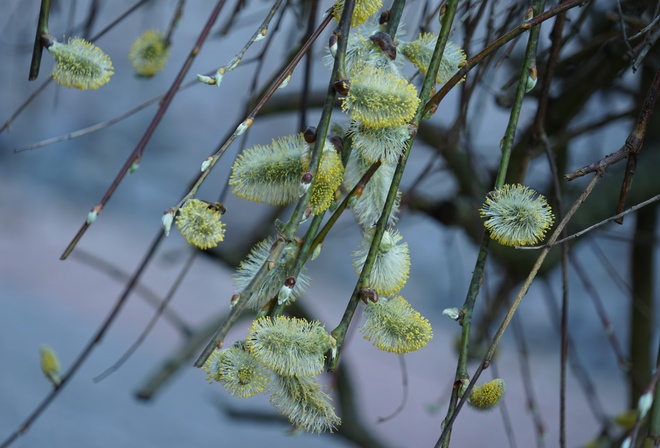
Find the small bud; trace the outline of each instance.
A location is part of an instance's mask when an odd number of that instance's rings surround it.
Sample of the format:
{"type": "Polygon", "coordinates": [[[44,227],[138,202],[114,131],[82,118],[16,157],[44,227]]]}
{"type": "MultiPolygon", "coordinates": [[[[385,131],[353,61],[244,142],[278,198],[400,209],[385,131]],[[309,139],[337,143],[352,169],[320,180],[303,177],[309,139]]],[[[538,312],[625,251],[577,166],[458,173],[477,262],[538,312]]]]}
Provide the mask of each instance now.
{"type": "Polygon", "coordinates": [[[320,243],[316,245],[312,253],[311,258],[312,261],[316,259],[320,254],[322,249],[323,243],[320,243]]]}
{"type": "Polygon", "coordinates": [[[256,42],[261,40],[265,38],[267,34],[268,30],[267,28],[262,28],[260,31],[259,35],[256,36],[254,40],[256,42]]]}
{"type": "Polygon", "coordinates": [[[232,71],[237,67],[242,60],[243,59],[235,59],[230,63],[232,64],[227,67],[227,72],[232,71]]]}
{"type": "Polygon", "coordinates": [[[251,126],[254,121],[254,119],[253,118],[249,118],[245,120],[239,125],[234,133],[235,136],[237,137],[241,135],[251,126]]]}
{"type": "Polygon", "coordinates": [[[426,120],[428,120],[432,118],[435,113],[437,112],[438,106],[439,105],[435,104],[423,115],[423,119],[426,120]]]}
{"type": "Polygon", "coordinates": [[[439,18],[440,18],[445,14],[447,9],[447,5],[445,4],[443,4],[440,9],[439,14],[439,18]]]}
{"type": "Polygon", "coordinates": [[[87,224],[90,225],[95,222],[96,218],[97,219],[98,215],[102,209],[102,207],[100,204],[96,204],[90,211],[87,216],[86,221],[87,224]]]}
{"type": "Polygon", "coordinates": [[[316,127],[312,126],[308,126],[303,133],[303,136],[306,143],[311,144],[315,143],[317,136],[317,131],[316,127]]]}
{"type": "Polygon", "coordinates": [[[390,11],[388,10],[382,12],[379,17],[379,25],[383,25],[390,21],[390,11]]]}
{"type": "Polygon", "coordinates": [[[202,163],[201,168],[201,172],[205,172],[209,167],[211,164],[213,160],[213,157],[209,157],[202,163]]]}
{"type": "Polygon", "coordinates": [[[226,74],[227,70],[225,67],[220,67],[217,71],[214,77],[214,81],[215,85],[219,87],[225,74],[226,74]]]}
{"type": "Polygon", "coordinates": [[[373,289],[369,288],[361,288],[360,294],[361,296],[362,301],[366,304],[370,302],[375,303],[379,300],[377,291],[373,289]]]}
{"type": "Polygon", "coordinates": [[[528,76],[527,78],[526,93],[528,93],[534,88],[537,83],[537,70],[536,66],[534,66],[529,68],[528,76]]]}
{"type": "Polygon", "coordinates": [[[640,420],[644,418],[651,407],[653,400],[653,395],[651,391],[644,393],[639,399],[638,404],[639,418],[640,420]]]}
{"type": "Polygon", "coordinates": [[[464,378],[456,382],[460,384],[458,384],[458,394],[459,398],[462,398],[465,392],[469,386],[470,384],[470,380],[466,378],[464,378]]]}
{"type": "Polygon", "coordinates": [[[442,313],[443,315],[448,317],[453,320],[458,321],[460,318],[462,313],[456,308],[445,308],[442,313]]]}
{"type": "Polygon", "coordinates": [[[286,87],[290,81],[292,76],[290,72],[278,87],[278,89],[282,89],[286,87]]]}
{"type": "Polygon", "coordinates": [[[532,7],[529,7],[526,12],[524,20],[526,22],[530,20],[534,17],[534,11],[532,7]]]}
{"type": "Polygon", "coordinates": [[[301,224],[305,223],[309,218],[311,215],[312,211],[310,207],[307,207],[303,214],[302,219],[301,217],[300,224],[301,224]]]}
{"type": "Polygon", "coordinates": [[[348,95],[350,88],[350,81],[347,79],[343,79],[337,81],[333,84],[334,88],[338,94],[344,96],[348,95]]]}
{"type": "Polygon", "coordinates": [[[278,305],[280,305],[287,302],[289,299],[296,283],[295,277],[288,277],[285,281],[284,285],[280,289],[278,296],[278,305]]]}
{"type": "Polygon", "coordinates": [[[333,33],[330,37],[329,42],[329,50],[334,59],[335,55],[336,57],[337,48],[338,48],[337,44],[338,40],[337,36],[333,33]]]}
{"type": "Polygon", "coordinates": [[[337,151],[340,155],[343,150],[344,146],[343,139],[337,135],[330,135],[327,137],[327,141],[332,144],[336,151],[337,151]]]}
{"type": "Polygon", "coordinates": [[[165,236],[169,236],[172,224],[174,219],[175,213],[175,209],[173,208],[168,208],[164,213],[162,217],[162,224],[165,235],[165,236]]]}
{"type": "Polygon", "coordinates": [[[138,170],[139,167],[140,169],[140,159],[139,157],[135,159],[128,170],[128,174],[132,174],[138,170]]]}
{"type": "Polygon", "coordinates": [[[239,293],[234,293],[236,294],[233,294],[230,300],[230,308],[234,308],[234,307],[238,302],[239,301],[241,296],[239,293]]]}
{"type": "Polygon", "coordinates": [[[308,188],[312,181],[313,177],[313,173],[309,172],[304,173],[302,177],[301,182],[302,183],[304,188],[308,188]]]}
{"type": "Polygon", "coordinates": [[[214,78],[204,75],[197,74],[197,80],[205,84],[210,85],[214,85],[216,82],[214,78]]]}
{"type": "Polygon", "coordinates": [[[384,32],[378,32],[368,38],[377,45],[386,56],[391,60],[396,60],[396,47],[390,35],[384,32]]]}
{"type": "Polygon", "coordinates": [[[50,348],[46,346],[42,346],[40,349],[41,359],[41,367],[42,371],[48,380],[52,383],[54,387],[58,387],[61,383],[61,377],[60,366],[59,361],[56,355],[50,348]]]}

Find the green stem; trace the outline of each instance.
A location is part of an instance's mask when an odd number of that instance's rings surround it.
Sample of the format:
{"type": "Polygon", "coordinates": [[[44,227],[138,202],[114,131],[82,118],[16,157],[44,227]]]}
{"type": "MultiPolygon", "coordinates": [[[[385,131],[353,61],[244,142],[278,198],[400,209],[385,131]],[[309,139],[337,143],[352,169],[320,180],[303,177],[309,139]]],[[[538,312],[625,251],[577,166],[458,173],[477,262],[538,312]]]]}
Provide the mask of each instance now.
{"type": "Polygon", "coordinates": [[[602,177],[603,172],[598,172],[589,183],[583,192],[573,204],[555,230],[549,238],[549,246],[543,249],[523,284],[491,342],[483,361],[472,376],[469,386],[465,391],[463,397],[455,406],[455,411],[447,416],[442,433],[435,447],[442,446],[444,442],[448,443],[450,430],[459,412],[476,383],[482,372],[488,367],[498,345],[512,319],[524,296],[525,296],[549,252],[551,247],[557,240],[563,230],[578,209],[586,200],[602,177]]]}
{"type": "Polygon", "coordinates": [[[437,106],[450,90],[464,78],[469,71],[484,59],[492,54],[501,47],[521,34],[533,27],[567,10],[589,3],[589,0],[569,0],[563,2],[543,13],[534,17],[530,20],[523,23],[516,28],[510,31],[489,45],[477,55],[466,62],[465,66],[460,69],[450,80],[446,82],[438,92],[428,101],[424,108],[424,115],[437,106]]]}
{"type": "MultiPolygon", "coordinates": [[[[331,333],[337,342],[337,353],[330,363],[328,370],[332,371],[336,368],[346,334],[356,310],[363,288],[368,287],[368,281],[384,233],[395,201],[398,193],[398,189],[409,155],[414,138],[407,141],[407,146],[397,165],[382,213],[376,225],[370,249],[353,292],[349,300],[343,316],[339,324],[331,333]]],[[[424,105],[430,96],[431,91],[435,86],[435,81],[442,57],[449,35],[459,0],[450,0],[448,4],[447,13],[443,16],[442,27],[419,97],[420,105],[411,123],[412,127],[417,128],[423,115],[424,105]]]]}
{"type": "Polygon", "coordinates": [[[38,77],[43,49],[42,36],[49,34],[49,17],[51,5],[51,0],[42,0],[40,10],[38,23],[33,50],[29,73],[29,81],[33,81],[38,77]]]}
{"type": "Polygon", "coordinates": [[[406,0],[394,0],[393,4],[389,11],[389,16],[386,31],[391,37],[394,40],[406,3],[406,0]]]}
{"type": "MultiPolygon", "coordinates": [[[[336,96],[333,84],[337,77],[341,64],[340,59],[346,50],[350,21],[356,0],[347,0],[344,9],[339,25],[338,56],[335,62],[330,80],[327,96],[317,130],[317,138],[310,163],[309,171],[316,172],[326,137],[332,111],[336,96]]],[[[211,341],[207,345],[194,363],[195,367],[202,367],[213,351],[222,344],[226,335],[245,308],[256,287],[263,282],[268,268],[268,260],[260,269],[242,293],[240,298],[223,324],[219,327],[211,341]]],[[[282,237],[278,238],[271,251],[269,261],[277,262],[288,241],[292,240],[297,231],[308,202],[310,187],[300,199],[289,221],[284,229],[282,237]]],[[[202,174],[207,174],[228,145],[224,145],[215,156],[210,167],[202,174]]],[[[328,17],[319,27],[319,31],[310,38],[310,45],[316,38],[318,34],[327,24],[331,17],[328,17]]],[[[308,48],[307,44],[300,53],[300,57],[293,59],[291,67],[294,67],[308,48]]],[[[205,176],[201,176],[191,191],[198,189],[205,176]]],[[[275,86],[280,85],[284,75],[291,71],[285,70],[275,86]]],[[[263,100],[255,108],[254,115],[262,106],[263,100]]]]}
{"type": "MultiPolygon", "coordinates": [[[[337,93],[334,87],[334,83],[340,79],[345,72],[344,67],[344,56],[346,52],[349,34],[351,20],[355,4],[355,0],[346,0],[344,6],[342,14],[336,33],[338,34],[337,51],[320,120],[317,129],[317,135],[308,170],[313,173],[317,172],[325,143],[335,102],[337,97],[337,93]]],[[[294,236],[301,222],[304,211],[306,210],[310,194],[316,181],[316,176],[313,177],[312,183],[300,199],[295,208],[291,218],[284,229],[284,235],[290,238],[294,236]]]]}
{"type": "MultiPolygon", "coordinates": [[[[490,239],[488,232],[484,231],[482,240],[469,288],[462,310],[463,317],[461,323],[462,329],[459,356],[454,382],[456,386],[461,385],[463,380],[469,379],[467,368],[472,318],[474,308],[483,280],[490,239]]],[[[506,178],[511,152],[518,123],[523,100],[525,96],[529,69],[535,59],[536,52],[540,30],[540,26],[535,26],[531,30],[514,103],[502,143],[502,155],[499,169],[494,188],[498,189],[503,186],[506,178]]],[[[456,407],[459,398],[458,387],[453,387],[452,393],[448,410],[444,422],[453,421],[453,414],[459,411],[456,407]]],[[[435,447],[448,446],[451,435],[451,424],[447,426],[442,432],[445,437],[441,436],[435,447]]],[[[535,16],[540,14],[544,5],[544,0],[536,0],[533,7],[535,16]]]]}

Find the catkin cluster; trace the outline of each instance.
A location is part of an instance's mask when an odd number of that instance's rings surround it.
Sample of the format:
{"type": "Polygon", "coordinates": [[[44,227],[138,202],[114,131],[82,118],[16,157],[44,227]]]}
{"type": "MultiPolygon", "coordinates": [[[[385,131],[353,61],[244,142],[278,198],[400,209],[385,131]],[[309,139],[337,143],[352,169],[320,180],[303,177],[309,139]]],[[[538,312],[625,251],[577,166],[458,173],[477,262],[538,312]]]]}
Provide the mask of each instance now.
{"type": "MultiPolygon", "coordinates": [[[[305,216],[320,216],[335,205],[344,194],[351,194],[346,200],[363,232],[362,242],[352,256],[356,275],[361,276],[370,252],[377,251],[364,287],[375,294],[366,304],[362,334],[381,350],[401,354],[417,350],[427,345],[433,335],[430,323],[399,294],[410,274],[410,256],[408,246],[395,228],[400,195],[398,191],[393,209],[385,219],[387,228],[381,237],[375,226],[383,213],[397,164],[410,146],[412,123],[420,107],[418,92],[406,71],[426,74],[437,36],[426,34],[411,42],[394,42],[382,25],[374,25],[373,18],[382,6],[381,0],[357,0],[353,14],[344,65],[346,79],[336,84],[344,120],[331,126],[333,132],[317,145],[315,131],[275,138],[268,145],[256,145],[243,151],[234,161],[229,183],[236,195],[249,201],[279,206],[295,203],[303,196],[308,201],[305,216]],[[320,150],[318,165],[312,168],[313,148],[320,150]],[[369,179],[364,176],[368,171],[373,173],[369,179]]],[[[270,395],[271,403],[295,425],[312,432],[333,431],[340,421],[314,377],[323,370],[327,351],[335,354],[336,342],[319,323],[279,316],[283,306],[299,297],[309,280],[304,273],[291,271],[301,255],[301,241],[268,238],[255,246],[233,276],[238,290],[232,301],[247,300],[246,305],[259,313],[246,339],[225,350],[217,350],[204,366],[210,379],[224,384],[230,393],[244,398],[264,391],[270,395]],[[281,250],[279,257],[271,257],[275,246],[281,250]]],[[[456,46],[450,43],[436,81],[445,83],[463,64],[466,55],[456,46]]],[[[333,16],[339,21],[344,5],[341,0],[332,9],[333,16]]],[[[331,45],[326,61],[334,64],[334,50],[331,45]]],[[[311,259],[318,255],[319,244],[311,259]]]]}
{"type": "Polygon", "coordinates": [[[270,396],[270,402],[279,412],[288,417],[291,423],[309,432],[333,431],[341,423],[330,402],[330,396],[324,392],[315,377],[322,371],[325,360],[325,352],[334,348],[335,340],[329,335],[318,321],[309,322],[303,319],[280,316],[275,318],[263,317],[255,320],[245,341],[240,341],[227,349],[214,351],[203,367],[209,380],[224,384],[225,389],[233,395],[245,398],[264,392],[270,396]]]}

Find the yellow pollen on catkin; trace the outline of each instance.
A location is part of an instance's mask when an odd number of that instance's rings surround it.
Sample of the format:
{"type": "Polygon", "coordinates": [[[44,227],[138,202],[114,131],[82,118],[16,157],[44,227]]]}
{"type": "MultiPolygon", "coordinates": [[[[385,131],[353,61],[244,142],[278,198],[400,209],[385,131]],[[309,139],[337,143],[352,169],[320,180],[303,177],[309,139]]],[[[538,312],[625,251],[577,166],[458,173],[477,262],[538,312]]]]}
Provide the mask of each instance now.
{"type": "Polygon", "coordinates": [[[368,302],[364,312],[366,320],[361,330],[365,339],[371,341],[378,349],[399,354],[409,353],[425,346],[434,335],[429,321],[418,312],[401,296],[397,296],[390,299],[381,298],[377,303],[368,302]]]}
{"type": "MultiPolygon", "coordinates": [[[[382,0],[356,0],[351,21],[351,27],[356,27],[362,25],[382,7],[382,0]]],[[[343,12],[344,4],[344,0],[339,0],[332,9],[333,17],[338,23],[343,12]]]]}
{"type": "Polygon", "coordinates": [[[554,216],[550,207],[544,197],[528,187],[517,184],[513,185],[508,184],[490,193],[480,210],[480,215],[487,220],[483,224],[488,230],[491,238],[503,245],[510,246],[521,246],[535,244],[543,239],[547,231],[553,224],[554,216]]]}
{"type": "Polygon", "coordinates": [[[351,86],[347,96],[341,98],[342,110],[352,118],[361,122],[364,126],[372,128],[380,128],[401,125],[410,121],[414,116],[420,101],[417,95],[417,91],[413,85],[401,77],[382,69],[366,65],[357,72],[351,80],[351,86]]]}
{"type": "Polygon", "coordinates": [[[56,61],[51,74],[56,83],[65,87],[76,88],[82,90],[97,89],[107,83],[114,72],[114,68],[110,59],[101,49],[81,38],[70,38],[66,44],[55,42],[47,49],[56,61]]]}
{"type": "Polygon", "coordinates": [[[468,404],[478,410],[488,410],[494,408],[499,403],[505,392],[505,382],[501,379],[495,379],[482,385],[478,385],[474,387],[468,399],[468,404]]]}
{"type": "Polygon", "coordinates": [[[129,53],[129,59],[135,70],[139,76],[151,77],[163,69],[169,57],[169,48],[164,35],[160,31],[154,30],[148,30],[136,39],[131,46],[129,53]]]}
{"type": "Polygon", "coordinates": [[[176,223],[182,236],[191,244],[201,249],[208,249],[216,246],[219,242],[223,241],[225,232],[224,225],[221,221],[221,211],[212,204],[196,199],[191,199],[184,205],[180,211],[180,215],[176,218],[176,223]]]}
{"type": "MultiPolygon", "coordinates": [[[[438,37],[431,33],[423,33],[417,40],[400,46],[401,53],[420,70],[422,74],[426,75],[435,47],[438,37]]],[[[455,43],[448,41],[445,47],[436,78],[436,83],[443,84],[456,74],[461,67],[465,64],[466,56],[463,50],[455,43]]]]}
{"type": "Polygon", "coordinates": [[[344,170],[341,160],[337,152],[332,148],[323,151],[321,161],[310,192],[309,201],[309,205],[314,216],[321,213],[327,209],[333,201],[335,192],[340,185],[342,181],[344,170]]]}

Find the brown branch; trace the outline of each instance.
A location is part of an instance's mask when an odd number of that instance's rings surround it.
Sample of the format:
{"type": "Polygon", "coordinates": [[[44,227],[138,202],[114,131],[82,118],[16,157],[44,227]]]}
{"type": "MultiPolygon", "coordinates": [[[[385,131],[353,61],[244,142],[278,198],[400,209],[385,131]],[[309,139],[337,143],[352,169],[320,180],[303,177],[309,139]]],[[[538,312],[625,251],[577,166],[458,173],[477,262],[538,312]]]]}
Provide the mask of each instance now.
{"type": "MultiPolygon", "coordinates": [[[[660,91],[660,69],[656,73],[639,116],[631,132],[627,138],[623,146],[617,151],[606,156],[600,160],[592,163],[564,176],[566,180],[570,181],[590,173],[603,171],[627,157],[634,158],[635,163],[643,145],[649,119],[660,91]]],[[[634,174],[634,166],[632,173],[628,174],[629,165],[626,170],[626,175],[617,207],[617,214],[622,212],[625,205],[625,200],[627,196],[630,186],[626,186],[627,182],[632,182],[632,177],[634,174]]]]}
{"type": "MultiPolygon", "coordinates": [[[[638,158],[643,146],[646,130],[650,116],[654,108],[660,89],[660,70],[657,70],[648,92],[639,117],[635,127],[629,139],[632,137],[632,146],[628,155],[628,159],[620,194],[616,210],[617,214],[622,212],[625,207],[627,197],[631,187],[636,168],[638,158]]],[[[623,216],[614,221],[619,224],[623,224],[623,216]]]]}
{"type": "MultiPolygon", "coordinates": [[[[225,0],[218,0],[193,47],[171,86],[163,99],[157,112],[140,140],[121,168],[110,186],[100,201],[92,208],[97,214],[101,212],[108,201],[123,179],[135,162],[140,160],[145,148],[169,107],[192,63],[194,59],[200,50],[225,3],[225,0]]],[[[71,253],[90,225],[89,219],[84,222],[79,230],[60,257],[61,260],[65,260],[71,253]]]]}

